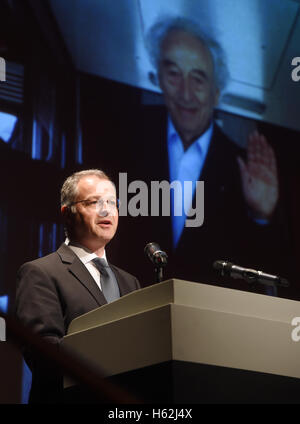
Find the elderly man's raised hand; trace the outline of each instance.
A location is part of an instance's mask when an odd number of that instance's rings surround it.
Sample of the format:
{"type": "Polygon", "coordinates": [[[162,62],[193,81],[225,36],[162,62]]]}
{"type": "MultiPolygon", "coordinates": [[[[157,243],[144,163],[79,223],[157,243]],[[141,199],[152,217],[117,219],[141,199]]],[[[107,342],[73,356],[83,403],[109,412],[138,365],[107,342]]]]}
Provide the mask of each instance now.
{"type": "Polygon", "coordinates": [[[240,157],[237,158],[241,174],[243,192],[245,200],[252,213],[254,218],[259,219],[270,219],[278,201],[279,195],[279,189],[277,168],[275,155],[273,150],[264,136],[255,131],[249,135],[247,149],[247,163],[240,157]]]}

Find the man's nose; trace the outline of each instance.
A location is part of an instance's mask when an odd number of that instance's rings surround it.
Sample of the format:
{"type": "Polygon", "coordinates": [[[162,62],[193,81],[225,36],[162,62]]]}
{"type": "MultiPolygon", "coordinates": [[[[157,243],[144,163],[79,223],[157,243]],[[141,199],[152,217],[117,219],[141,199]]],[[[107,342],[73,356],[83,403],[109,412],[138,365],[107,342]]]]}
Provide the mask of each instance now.
{"type": "Polygon", "coordinates": [[[98,215],[102,217],[111,216],[115,216],[117,213],[117,208],[115,208],[110,205],[109,204],[107,200],[103,202],[101,207],[98,210],[98,215]]]}
{"type": "Polygon", "coordinates": [[[100,216],[104,216],[104,217],[109,215],[109,208],[108,203],[107,201],[103,201],[102,205],[101,206],[98,211],[98,213],[100,216]]]}
{"type": "Polygon", "coordinates": [[[180,98],[186,102],[190,102],[192,100],[193,96],[192,87],[191,88],[191,83],[188,77],[184,78],[183,77],[179,88],[180,92],[180,98]]]}
{"type": "Polygon", "coordinates": [[[103,208],[98,211],[98,215],[104,217],[109,215],[109,213],[108,209],[103,207],[103,208]]]}

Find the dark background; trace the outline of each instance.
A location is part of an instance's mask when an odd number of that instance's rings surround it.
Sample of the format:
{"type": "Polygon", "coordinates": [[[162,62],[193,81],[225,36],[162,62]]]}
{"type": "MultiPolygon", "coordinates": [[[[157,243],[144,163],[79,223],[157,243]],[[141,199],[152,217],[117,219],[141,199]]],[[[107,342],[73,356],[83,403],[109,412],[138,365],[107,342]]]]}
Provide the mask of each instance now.
{"type": "MultiPolygon", "coordinates": [[[[102,168],[118,184],[119,172],[128,172],[128,183],[139,177],[140,165],[135,157],[135,148],[143,150],[143,139],[139,140],[139,113],[145,106],[145,98],[153,94],[131,86],[76,71],[46,0],[0,0],[0,54],[6,61],[20,64],[24,71],[21,81],[22,102],[14,102],[15,95],[14,86],[0,81],[0,112],[11,113],[19,118],[9,142],[0,139],[0,296],[9,296],[9,311],[13,311],[14,305],[16,272],[23,263],[54,251],[65,238],[60,215],[59,192],[64,179],[75,171],[92,167],[102,168]],[[6,89],[10,92],[6,101],[3,94],[6,89]]],[[[300,201],[299,197],[300,169],[298,165],[300,149],[300,136],[298,132],[262,122],[256,122],[257,127],[271,142],[277,157],[280,179],[280,197],[284,218],[282,222],[285,241],[279,246],[283,259],[265,272],[274,272],[284,263],[283,274],[291,280],[290,288],[279,290],[279,296],[300,301],[300,287],[297,268],[300,256],[300,225],[299,221],[300,201]]],[[[118,233],[114,240],[107,246],[107,255],[111,262],[134,274],[140,279],[142,286],[152,284],[154,280],[153,266],[143,253],[144,246],[151,241],[161,242],[169,231],[166,225],[157,236],[157,219],[120,217],[118,233]]],[[[15,379],[9,374],[10,387],[2,387],[5,396],[20,400],[20,381],[22,373],[20,357],[10,366],[19,372],[15,379]],[[18,362],[18,369],[14,364],[18,362]]],[[[217,111],[217,115],[237,125],[254,124],[245,118],[242,123],[238,117],[217,111]]],[[[14,78],[14,72],[7,66],[8,80],[14,78]]],[[[172,276],[172,261],[165,277],[172,276]]],[[[147,163],[148,168],[155,170],[155,163],[147,163]]],[[[247,290],[248,286],[245,282],[239,288],[247,290]]],[[[266,251],[266,257],[272,261],[272,257],[266,251]]],[[[249,245],[249,251],[257,247],[249,245]]],[[[7,357],[13,358],[9,351],[7,357]]]]}
{"type": "MultiPolygon", "coordinates": [[[[105,170],[117,185],[119,172],[127,172],[131,179],[138,177],[135,167],[132,130],[139,125],[137,121],[140,108],[144,106],[145,91],[120,83],[76,71],[65,47],[47,1],[3,0],[0,6],[0,55],[8,62],[16,62],[24,66],[23,99],[21,105],[0,99],[0,111],[12,113],[18,116],[18,122],[9,142],[0,141],[1,181],[0,212],[0,295],[9,295],[11,310],[14,302],[16,272],[22,263],[55,250],[65,238],[59,212],[59,191],[64,178],[77,170],[95,167],[105,170]],[[32,152],[33,138],[39,146],[39,154],[34,159],[32,152]],[[39,140],[34,137],[34,124],[38,127],[39,140]]],[[[286,244],[280,248],[292,267],[285,272],[292,279],[291,287],[280,292],[280,296],[300,300],[300,287],[298,283],[297,265],[300,252],[299,233],[299,189],[300,173],[298,165],[299,151],[299,133],[267,123],[257,122],[258,129],[269,139],[276,153],[279,168],[281,201],[284,206],[286,244]]],[[[132,218],[120,217],[119,232],[107,248],[109,260],[138,276],[143,285],[152,284],[154,277],[153,267],[143,253],[144,245],[151,241],[146,234],[142,245],[138,245],[138,255],[131,254],[131,247],[135,239],[135,226],[132,218]]],[[[144,218],[145,228],[151,228],[150,218],[144,218]]],[[[0,82],[0,90],[5,86],[6,82],[0,82]]]]}

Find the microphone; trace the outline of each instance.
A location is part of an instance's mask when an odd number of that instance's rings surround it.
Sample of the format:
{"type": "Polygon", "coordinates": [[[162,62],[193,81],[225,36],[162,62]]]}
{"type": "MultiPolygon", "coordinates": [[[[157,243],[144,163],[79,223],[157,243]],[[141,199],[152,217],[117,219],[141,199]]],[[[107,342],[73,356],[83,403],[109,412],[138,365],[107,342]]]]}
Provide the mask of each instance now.
{"type": "Polygon", "coordinates": [[[266,285],[275,286],[273,285],[284,287],[288,287],[289,283],[286,279],[278,276],[265,273],[261,271],[242,267],[223,260],[218,260],[214,262],[213,267],[218,271],[220,271],[222,276],[228,275],[233,278],[244,279],[250,283],[259,282],[266,285]]]}
{"type": "Polygon", "coordinates": [[[163,267],[167,265],[167,260],[168,256],[167,256],[166,252],[162,251],[157,243],[153,242],[146,244],[144,251],[146,255],[156,267],[163,267]]]}

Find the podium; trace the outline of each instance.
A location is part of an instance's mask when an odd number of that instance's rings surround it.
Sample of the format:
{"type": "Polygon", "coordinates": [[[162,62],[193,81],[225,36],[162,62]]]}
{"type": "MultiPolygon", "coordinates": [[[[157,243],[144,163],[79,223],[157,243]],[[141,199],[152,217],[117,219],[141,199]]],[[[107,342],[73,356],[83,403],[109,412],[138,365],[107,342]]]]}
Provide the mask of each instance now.
{"type": "MultiPolygon", "coordinates": [[[[300,303],[296,301],[198,283],[172,279],[131,293],[111,303],[94,310],[73,320],[61,345],[72,349],[89,362],[99,366],[107,379],[116,383],[136,395],[144,403],[298,403],[300,399],[300,342],[293,341],[292,332],[295,328],[291,323],[294,317],[300,316],[300,303]]],[[[65,377],[64,386],[68,390],[75,384],[65,377]]]]}

